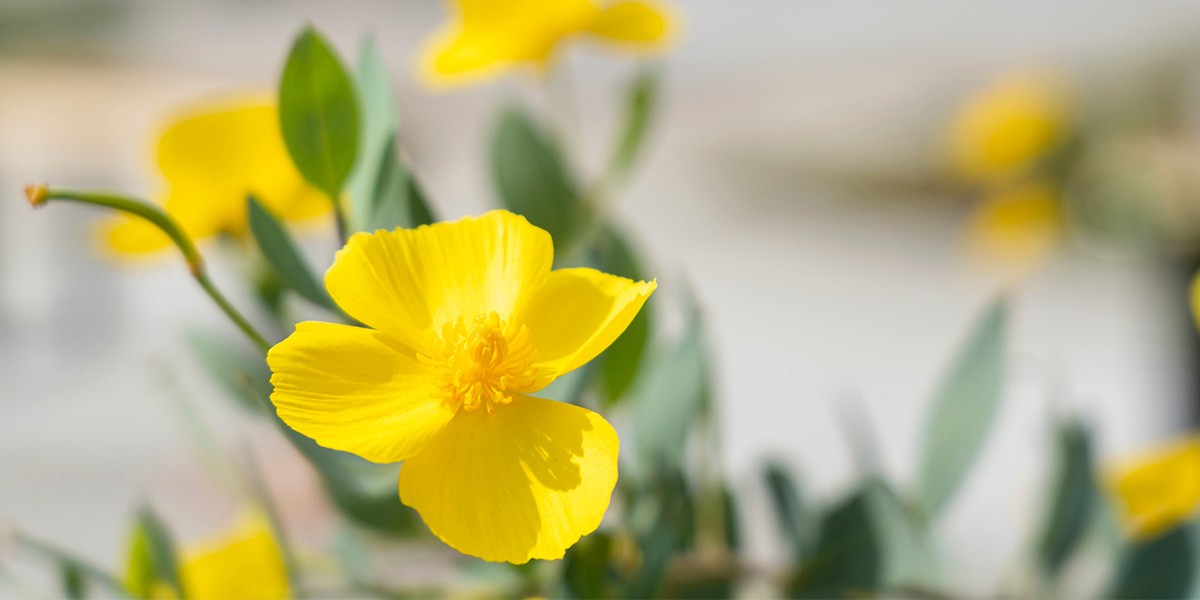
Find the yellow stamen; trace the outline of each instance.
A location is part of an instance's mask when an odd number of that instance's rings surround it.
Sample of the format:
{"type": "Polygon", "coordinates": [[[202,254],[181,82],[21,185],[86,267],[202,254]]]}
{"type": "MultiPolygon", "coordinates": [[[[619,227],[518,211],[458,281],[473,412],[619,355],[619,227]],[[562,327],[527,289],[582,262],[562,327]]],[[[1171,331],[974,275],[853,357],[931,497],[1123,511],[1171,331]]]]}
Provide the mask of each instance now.
{"type": "Polygon", "coordinates": [[[493,415],[497,406],[511,403],[514,393],[533,391],[536,380],[536,370],[533,366],[537,356],[529,329],[522,324],[504,320],[495,312],[469,319],[463,317],[443,325],[441,345],[433,356],[419,355],[420,361],[433,368],[437,396],[453,407],[470,411],[483,407],[493,415]]]}

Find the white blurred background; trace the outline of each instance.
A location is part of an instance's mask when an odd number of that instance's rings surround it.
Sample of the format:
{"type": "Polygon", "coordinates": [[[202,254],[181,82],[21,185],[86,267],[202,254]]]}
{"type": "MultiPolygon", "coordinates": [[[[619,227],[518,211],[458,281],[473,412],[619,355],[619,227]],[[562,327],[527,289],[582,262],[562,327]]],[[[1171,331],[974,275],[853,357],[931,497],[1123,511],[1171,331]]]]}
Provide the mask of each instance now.
{"type": "MultiPolygon", "coordinates": [[[[621,198],[620,212],[647,252],[667,296],[690,284],[701,298],[714,330],[726,466],[753,506],[762,506],[757,469],[766,456],[783,456],[817,495],[833,496],[854,478],[854,466],[834,415],[849,398],[866,407],[890,476],[906,485],[916,462],[924,413],[935,384],[976,314],[1005,286],[1005,277],[964,260],[961,237],[966,206],[956,198],[879,197],[869,202],[847,198],[807,175],[813,162],[867,164],[898,174],[937,162],[944,119],[969,89],[1006,70],[1052,64],[1102,94],[1170,54],[1186,51],[1200,29],[1200,6],[1193,3],[1062,2],[878,3],[676,0],[685,21],[682,42],[667,59],[667,94],[648,151],[621,198]]],[[[216,489],[186,437],[177,398],[182,389],[230,446],[255,445],[277,490],[300,490],[280,501],[302,540],[320,540],[326,531],[312,476],[269,428],[252,426],[197,373],[182,342],[186,327],[207,327],[236,334],[171,257],[141,265],[117,264],[98,255],[92,235],[98,213],[66,204],[31,211],[19,191],[27,181],[153,195],[157,184],[148,156],[163,115],[199,97],[273,88],[291,37],[308,21],[320,27],[352,62],[363,35],[375,35],[397,83],[405,147],[443,217],[455,217],[494,206],[486,163],[487,136],[504,98],[545,99],[536,81],[522,76],[460,91],[432,93],[416,85],[410,64],[420,43],[445,17],[435,1],[317,2],[0,0],[0,522],[61,543],[104,565],[120,565],[129,515],[144,500],[155,504],[184,539],[202,535],[230,519],[231,501],[216,489]]],[[[1099,428],[1101,455],[1109,458],[1189,427],[1192,370],[1182,270],[1148,258],[1103,258],[1069,249],[1011,289],[1014,376],[982,458],[937,531],[956,590],[992,591],[1025,545],[1049,463],[1049,415],[1078,409],[1099,428]]],[[[578,45],[566,57],[585,125],[581,134],[593,170],[606,155],[631,62],[578,45]]],[[[776,554],[767,514],[750,510],[744,514],[753,555],[769,561],[776,554]]],[[[213,269],[241,306],[252,306],[231,264],[216,258],[213,269]]],[[[317,237],[308,250],[327,261],[333,242],[317,237]]]]}

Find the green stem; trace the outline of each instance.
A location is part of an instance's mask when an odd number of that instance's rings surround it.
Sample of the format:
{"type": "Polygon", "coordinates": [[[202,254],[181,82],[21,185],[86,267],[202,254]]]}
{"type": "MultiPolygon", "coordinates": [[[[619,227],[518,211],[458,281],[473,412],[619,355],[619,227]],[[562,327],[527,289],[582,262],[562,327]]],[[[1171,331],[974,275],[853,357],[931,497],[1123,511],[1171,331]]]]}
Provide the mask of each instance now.
{"type": "Polygon", "coordinates": [[[69,201],[109,208],[144,219],[162,231],[182,253],[193,277],[210,297],[226,315],[262,352],[266,353],[270,346],[266,340],[215,286],[208,276],[203,259],[192,240],[175,221],[160,208],[147,203],[122,196],[111,194],[55,189],[42,185],[31,185],[26,187],[26,195],[31,205],[38,207],[51,200],[69,201]]]}

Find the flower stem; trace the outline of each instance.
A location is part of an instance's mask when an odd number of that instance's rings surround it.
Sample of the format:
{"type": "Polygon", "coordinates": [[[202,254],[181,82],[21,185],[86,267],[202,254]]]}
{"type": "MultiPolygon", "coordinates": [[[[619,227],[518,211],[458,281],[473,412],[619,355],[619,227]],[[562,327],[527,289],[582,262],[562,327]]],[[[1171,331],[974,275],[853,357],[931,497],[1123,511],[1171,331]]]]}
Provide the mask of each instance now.
{"type": "Polygon", "coordinates": [[[182,253],[193,278],[233,323],[265,354],[271,345],[266,340],[214,285],[207,273],[203,259],[192,240],[172,218],[159,208],[144,202],[113,194],[86,192],[50,188],[44,185],[31,185],[26,187],[26,196],[32,206],[38,207],[51,200],[69,201],[109,208],[144,219],[162,231],[182,253]]]}

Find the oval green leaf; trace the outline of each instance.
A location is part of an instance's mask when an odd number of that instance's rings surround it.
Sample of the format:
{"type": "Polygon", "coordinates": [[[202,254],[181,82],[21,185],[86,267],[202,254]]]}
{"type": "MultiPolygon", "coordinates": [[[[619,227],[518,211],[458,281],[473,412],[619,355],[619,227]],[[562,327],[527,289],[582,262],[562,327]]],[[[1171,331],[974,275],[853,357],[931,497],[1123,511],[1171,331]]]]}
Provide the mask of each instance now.
{"type": "Polygon", "coordinates": [[[1001,299],[993,303],[974,327],[943,379],[936,394],[925,435],[925,444],[918,472],[917,495],[929,516],[935,515],[948,501],[961,483],[982,447],[1001,398],[1004,375],[1005,327],[1007,311],[1005,301],[1001,299]]]}
{"type": "Polygon", "coordinates": [[[303,258],[294,242],[282,224],[251,195],[247,200],[247,206],[249,225],[254,238],[264,256],[282,281],[301,296],[316,305],[335,312],[340,312],[324,288],[319,282],[303,258]]]}
{"type": "Polygon", "coordinates": [[[303,177],[320,190],[336,204],[339,200],[342,189],[353,168],[358,147],[359,120],[358,107],[354,87],[340,61],[320,34],[310,26],[300,33],[294,42],[285,65],[279,88],[279,110],[281,131],[290,156],[303,177]]]}

